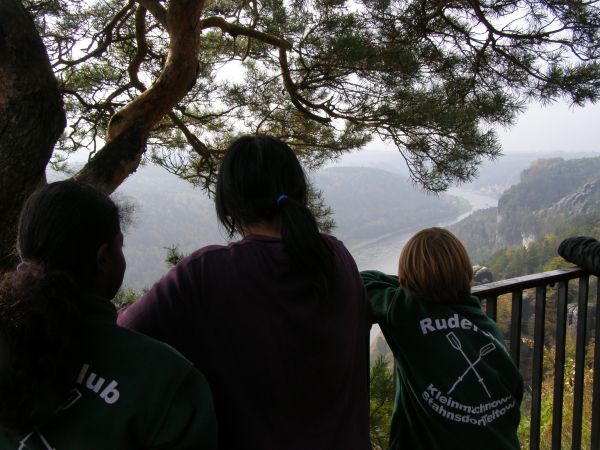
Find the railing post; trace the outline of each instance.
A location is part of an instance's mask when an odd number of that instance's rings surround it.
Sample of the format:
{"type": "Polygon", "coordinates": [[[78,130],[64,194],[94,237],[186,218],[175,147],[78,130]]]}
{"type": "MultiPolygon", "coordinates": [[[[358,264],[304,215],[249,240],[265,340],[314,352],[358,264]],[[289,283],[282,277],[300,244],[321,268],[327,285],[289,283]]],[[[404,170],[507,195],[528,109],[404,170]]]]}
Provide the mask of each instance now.
{"type": "Polygon", "coordinates": [[[490,297],[486,297],[486,313],[492,320],[496,321],[497,319],[497,296],[492,296],[490,297]]]}
{"type": "Polygon", "coordinates": [[[517,367],[520,367],[520,350],[521,344],[522,310],[522,303],[523,293],[521,289],[512,293],[511,317],[510,332],[510,354],[517,367]]]}
{"type": "Polygon", "coordinates": [[[572,450],[577,450],[581,449],[582,424],[583,402],[583,393],[584,385],[586,342],[587,314],[588,286],[589,276],[582,276],[579,280],[579,291],[577,317],[576,358],[575,356],[575,380],[574,389],[573,412],[572,445],[572,450]]]}
{"type": "Polygon", "coordinates": [[[591,434],[591,449],[600,449],[600,279],[597,280],[595,323],[595,333],[594,356],[593,388],[592,407],[591,434]]]}
{"type": "Polygon", "coordinates": [[[564,376],[566,332],[568,281],[562,281],[558,283],[558,291],[556,335],[556,348],[554,371],[553,413],[552,428],[552,450],[561,449],[563,409],[564,376]]]}
{"type": "Polygon", "coordinates": [[[533,370],[532,371],[532,387],[530,433],[530,450],[539,450],[540,442],[540,424],[541,402],[541,393],[543,370],[544,336],[545,314],[546,292],[546,285],[536,286],[535,320],[534,331],[533,370]]]}

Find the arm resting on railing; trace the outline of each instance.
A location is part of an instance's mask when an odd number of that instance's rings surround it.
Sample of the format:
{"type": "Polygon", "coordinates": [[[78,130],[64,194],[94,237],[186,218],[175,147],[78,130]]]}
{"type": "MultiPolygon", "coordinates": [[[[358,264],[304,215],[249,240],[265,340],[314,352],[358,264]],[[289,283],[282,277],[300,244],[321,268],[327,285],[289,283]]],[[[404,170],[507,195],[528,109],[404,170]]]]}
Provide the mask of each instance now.
{"type": "Polygon", "coordinates": [[[558,252],[564,259],[577,265],[583,268],[587,271],[595,275],[600,275],[600,243],[595,238],[580,236],[578,237],[571,237],[562,241],[558,248],[558,252]]]}

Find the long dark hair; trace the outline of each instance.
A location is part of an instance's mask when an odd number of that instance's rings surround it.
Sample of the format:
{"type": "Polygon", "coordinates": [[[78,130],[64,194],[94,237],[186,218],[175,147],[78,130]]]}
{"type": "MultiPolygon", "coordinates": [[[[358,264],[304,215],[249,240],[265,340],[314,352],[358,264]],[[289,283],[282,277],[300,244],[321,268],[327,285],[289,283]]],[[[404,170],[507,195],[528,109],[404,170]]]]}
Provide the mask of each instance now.
{"type": "Polygon", "coordinates": [[[25,261],[36,261],[52,269],[65,271],[73,277],[78,284],[85,285],[96,272],[96,254],[102,244],[113,242],[120,231],[119,209],[110,198],[92,187],[73,180],[67,180],[50,184],[34,192],[25,203],[20,216],[17,244],[20,257],[25,261]]]}
{"type": "Polygon", "coordinates": [[[96,254],[102,244],[114,242],[120,230],[118,207],[107,197],[89,186],[69,180],[50,184],[34,192],[24,205],[20,216],[17,245],[22,261],[15,271],[4,274],[0,280],[0,423],[16,432],[23,432],[41,424],[55,413],[71,388],[82,362],[81,349],[81,312],[79,308],[79,296],[88,289],[96,270],[96,254]]]}
{"type": "Polygon", "coordinates": [[[297,268],[309,276],[320,295],[324,295],[334,273],[334,263],[332,250],[320,233],[315,219],[307,205],[307,185],[305,175],[299,162],[291,148],[280,140],[270,136],[257,135],[255,136],[243,136],[235,140],[226,151],[218,174],[215,200],[217,216],[232,237],[236,231],[247,225],[263,223],[280,225],[283,244],[297,268]]]}

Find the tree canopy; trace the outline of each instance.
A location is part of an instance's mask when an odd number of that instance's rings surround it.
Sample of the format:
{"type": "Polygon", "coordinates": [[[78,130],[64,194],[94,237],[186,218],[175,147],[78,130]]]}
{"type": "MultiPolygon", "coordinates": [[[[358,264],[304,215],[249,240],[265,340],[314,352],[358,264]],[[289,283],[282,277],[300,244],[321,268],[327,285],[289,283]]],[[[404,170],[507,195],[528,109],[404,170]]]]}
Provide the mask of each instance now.
{"type": "Polygon", "coordinates": [[[444,190],[450,182],[469,180],[482,157],[495,157],[500,149],[491,125],[510,124],[528,99],[550,100],[564,94],[575,104],[596,100],[600,86],[600,11],[597,1],[479,0],[332,0],[318,1],[243,0],[99,1],[77,0],[26,0],[27,9],[34,15],[64,96],[69,124],[58,145],[57,162],[67,153],[85,147],[93,151],[99,137],[109,140],[140,118],[152,123],[149,136],[150,157],[173,172],[203,185],[210,182],[224,145],[238,132],[270,133],[289,141],[310,166],[339,152],[360,147],[374,135],[396,145],[407,162],[414,179],[429,190],[444,190]]]}
{"type": "MultiPolygon", "coordinates": [[[[345,151],[362,147],[375,136],[395,146],[407,163],[413,179],[427,189],[440,192],[454,182],[467,181],[475,175],[479,161],[499,155],[501,149],[492,127],[511,124],[530,99],[548,102],[563,96],[578,105],[597,100],[600,87],[600,0],[168,0],[23,0],[43,41],[66,110],[67,124],[54,150],[52,163],[60,166],[73,151],[88,149],[91,159],[76,176],[110,193],[146,158],[199,185],[210,186],[224,148],[232,136],[243,132],[271,134],[287,140],[310,168],[345,151]]],[[[12,44],[7,13],[0,18],[0,48],[0,57],[12,44]]],[[[1,58],[0,81],[5,82],[13,60],[1,58]]],[[[0,131],[4,126],[2,114],[11,114],[0,94],[0,131]]],[[[3,8],[14,8],[17,0],[2,0],[3,8]]],[[[34,157],[41,162],[46,156],[39,150],[34,157]]],[[[21,159],[31,154],[31,149],[23,149],[21,159]]],[[[0,154],[5,138],[0,132],[0,154]]]]}

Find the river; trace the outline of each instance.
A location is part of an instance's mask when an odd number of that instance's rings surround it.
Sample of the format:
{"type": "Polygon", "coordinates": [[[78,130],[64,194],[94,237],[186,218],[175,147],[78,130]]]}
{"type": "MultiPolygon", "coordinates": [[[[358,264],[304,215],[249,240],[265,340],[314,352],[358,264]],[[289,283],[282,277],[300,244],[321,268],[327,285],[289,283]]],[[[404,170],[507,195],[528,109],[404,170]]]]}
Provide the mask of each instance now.
{"type": "Polygon", "coordinates": [[[428,223],[424,222],[421,227],[417,229],[388,234],[384,236],[364,242],[354,246],[349,249],[357,263],[359,270],[366,270],[370,269],[379,270],[388,273],[396,273],[399,256],[402,248],[406,241],[420,229],[436,226],[444,227],[456,223],[478,210],[497,206],[497,198],[474,191],[455,187],[447,191],[448,194],[463,198],[468,201],[471,206],[471,210],[449,221],[434,223],[428,223]]]}
{"type": "MultiPolygon", "coordinates": [[[[419,229],[390,234],[357,245],[349,249],[355,260],[358,266],[359,270],[364,270],[373,269],[392,274],[397,273],[397,266],[400,253],[402,248],[409,238],[416,233],[419,229]]],[[[451,220],[439,223],[424,223],[420,229],[435,226],[445,227],[456,223],[478,210],[497,206],[497,199],[491,196],[483,194],[479,192],[455,187],[448,190],[448,194],[463,198],[467,200],[471,206],[471,210],[458,216],[451,220]]],[[[372,327],[370,335],[372,341],[379,333],[379,327],[376,325],[372,327]]]]}

